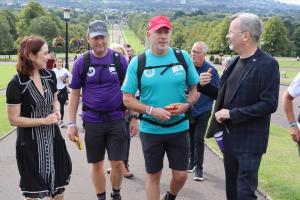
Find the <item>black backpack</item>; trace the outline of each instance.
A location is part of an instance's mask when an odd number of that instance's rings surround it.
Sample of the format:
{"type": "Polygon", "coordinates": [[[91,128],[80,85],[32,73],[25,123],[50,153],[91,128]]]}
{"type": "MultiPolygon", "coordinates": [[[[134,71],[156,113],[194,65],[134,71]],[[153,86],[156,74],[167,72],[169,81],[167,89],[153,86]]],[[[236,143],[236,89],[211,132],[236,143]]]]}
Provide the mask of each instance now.
{"type": "MultiPolygon", "coordinates": [[[[144,67],[146,66],[146,57],[145,52],[144,52],[138,56],[138,65],[137,72],[138,88],[140,92],[141,90],[141,78],[143,73],[145,69],[151,69],[165,67],[165,68],[161,73],[162,76],[164,72],[170,68],[179,64],[182,65],[186,73],[186,83],[187,85],[188,70],[188,66],[185,60],[181,50],[176,48],[173,48],[173,51],[177,59],[178,63],[171,63],[167,65],[153,66],[144,67]]],[[[138,116],[139,119],[158,126],[165,127],[170,127],[178,124],[184,121],[189,118],[188,117],[186,113],[185,116],[177,121],[168,124],[164,123],[160,123],[156,121],[152,120],[148,118],[143,117],[143,115],[141,112],[138,116]]]]}
{"type": "Polygon", "coordinates": [[[161,75],[167,70],[170,68],[179,64],[182,65],[186,73],[186,82],[187,84],[188,67],[181,50],[177,48],[172,48],[175,55],[177,59],[178,63],[171,63],[168,65],[155,66],[151,66],[145,67],[146,65],[146,56],[144,51],[142,54],[138,55],[138,65],[137,72],[138,88],[140,91],[141,87],[141,78],[144,70],[146,69],[150,69],[157,68],[166,67],[161,73],[161,75]]]}
{"type": "MultiPolygon", "coordinates": [[[[122,65],[120,59],[120,55],[119,53],[114,51],[113,54],[113,61],[115,62],[109,65],[93,65],[93,67],[115,67],[117,72],[120,85],[122,85],[125,77],[125,74],[124,74],[122,65]]],[[[90,64],[90,52],[88,51],[83,54],[84,60],[84,66],[83,71],[81,74],[81,86],[84,87],[85,85],[87,74],[89,70],[90,64]]],[[[87,110],[95,112],[102,116],[108,114],[115,110],[109,111],[98,111],[91,108],[84,104],[82,105],[82,109],[83,111],[87,111],[87,110]]],[[[123,103],[122,103],[118,109],[116,110],[125,111],[126,109],[126,108],[123,103]]]]}
{"type": "MultiPolygon", "coordinates": [[[[113,59],[114,63],[109,65],[110,66],[102,65],[96,65],[93,67],[115,67],[117,72],[120,83],[120,85],[122,85],[124,80],[125,74],[123,73],[123,69],[122,65],[120,61],[120,54],[117,52],[113,52],[113,59]]],[[[88,51],[83,54],[84,60],[84,67],[83,71],[81,75],[81,86],[84,87],[85,85],[87,74],[89,70],[90,64],[90,52],[88,51]]]]}

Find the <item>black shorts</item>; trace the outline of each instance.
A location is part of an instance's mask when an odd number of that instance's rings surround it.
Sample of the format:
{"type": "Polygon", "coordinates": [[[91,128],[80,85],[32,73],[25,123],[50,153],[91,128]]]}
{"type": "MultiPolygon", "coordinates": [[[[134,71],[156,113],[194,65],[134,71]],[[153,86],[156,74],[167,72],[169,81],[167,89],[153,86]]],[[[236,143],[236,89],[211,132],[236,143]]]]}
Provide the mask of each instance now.
{"type": "Polygon", "coordinates": [[[180,171],[186,171],[188,167],[189,155],[189,140],[188,131],[183,132],[176,133],[170,134],[157,134],[141,133],[140,136],[141,141],[144,155],[146,171],[151,174],[161,171],[163,168],[164,155],[166,151],[169,162],[169,168],[180,171]]]}
{"type": "Polygon", "coordinates": [[[126,133],[125,122],[123,119],[118,121],[103,123],[84,123],[85,135],[85,140],[87,159],[88,163],[95,163],[104,160],[105,152],[105,148],[107,151],[109,161],[110,160],[126,160],[126,133]]]}

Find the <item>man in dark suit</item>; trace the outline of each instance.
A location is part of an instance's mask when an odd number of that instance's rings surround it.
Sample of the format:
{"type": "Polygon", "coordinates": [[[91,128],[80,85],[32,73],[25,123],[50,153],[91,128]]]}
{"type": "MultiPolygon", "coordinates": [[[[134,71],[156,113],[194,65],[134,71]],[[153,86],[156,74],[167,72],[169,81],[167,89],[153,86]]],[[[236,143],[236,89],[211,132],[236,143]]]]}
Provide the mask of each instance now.
{"type": "Polygon", "coordinates": [[[226,181],[226,194],[228,200],[252,200],[257,198],[255,194],[258,183],[258,172],[262,156],[266,151],[268,142],[270,121],[271,113],[275,112],[278,106],[279,86],[280,79],[278,62],[275,59],[258,49],[257,44],[263,28],[262,23],[258,16],[248,13],[240,13],[233,16],[227,36],[229,48],[239,55],[232,60],[230,65],[223,74],[220,82],[219,89],[210,84],[206,85],[211,79],[211,75],[207,72],[200,75],[200,84],[198,89],[202,92],[215,97],[217,100],[215,105],[214,114],[208,130],[207,137],[212,137],[216,131],[223,130],[224,154],[224,161],[226,181]]]}

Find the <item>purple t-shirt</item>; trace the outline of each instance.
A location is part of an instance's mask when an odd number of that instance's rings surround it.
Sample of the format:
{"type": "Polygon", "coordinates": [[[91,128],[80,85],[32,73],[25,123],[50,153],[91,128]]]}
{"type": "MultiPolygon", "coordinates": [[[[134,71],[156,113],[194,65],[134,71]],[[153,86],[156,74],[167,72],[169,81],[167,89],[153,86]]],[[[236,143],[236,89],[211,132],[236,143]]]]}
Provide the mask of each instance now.
{"type": "MultiPolygon", "coordinates": [[[[123,102],[121,88],[117,72],[115,67],[109,65],[114,63],[113,58],[113,51],[110,49],[108,49],[108,53],[103,57],[99,58],[93,55],[92,51],[89,51],[90,55],[90,67],[86,77],[85,85],[82,90],[82,99],[83,103],[90,108],[101,112],[105,112],[105,114],[101,114],[91,111],[87,110],[82,113],[82,117],[84,122],[97,122],[112,121],[124,118],[124,112],[120,110],[120,108],[123,102]]],[[[72,73],[72,80],[69,87],[73,89],[79,89],[82,87],[81,82],[81,75],[83,71],[84,65],[84,57],[80,56],[75,62],[73,66],[72,73]]],[[[127,69],[127,62],[124,56],[121,56],[120,60],[123,68],[124,77],[127,69]]]]}

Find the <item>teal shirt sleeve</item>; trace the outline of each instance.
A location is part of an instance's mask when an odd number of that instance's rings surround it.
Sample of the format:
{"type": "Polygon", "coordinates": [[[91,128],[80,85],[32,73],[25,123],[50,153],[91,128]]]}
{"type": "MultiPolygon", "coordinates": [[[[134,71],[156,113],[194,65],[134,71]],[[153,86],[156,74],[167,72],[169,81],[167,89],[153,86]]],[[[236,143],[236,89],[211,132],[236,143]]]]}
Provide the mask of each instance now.
{"type": "Polygon", "coordinates": [[[138,62],[137,56],[135,56],[130,62],[128,66],[125,78],[121,88],[122,91],[126,93],[135,94],[138,88],[137,72],[137,68],[138,62]]]}
{"type": "Polygon", "coordinates": [[[192,86],[198,84],[199,80],[198,74],[192,61],[189,55],[186,51],[182,50],[183,54],[183,55],[188,66],[188,73],[187,82],[188,86],[192,86]]]}

